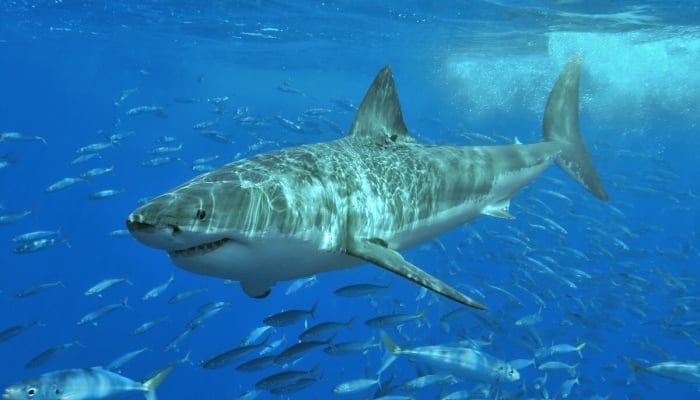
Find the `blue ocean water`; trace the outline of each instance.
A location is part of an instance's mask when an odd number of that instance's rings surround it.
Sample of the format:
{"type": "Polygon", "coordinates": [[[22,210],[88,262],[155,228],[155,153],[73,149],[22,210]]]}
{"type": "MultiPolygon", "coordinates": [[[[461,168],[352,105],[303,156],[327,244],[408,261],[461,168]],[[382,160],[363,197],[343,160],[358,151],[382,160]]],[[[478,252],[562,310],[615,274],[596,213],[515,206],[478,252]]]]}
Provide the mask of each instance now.
{"type": "MultiPolygon", "coordinates": [[[[285,367],[278,364],[258,372],[238,372],[235,366],[256,356],[252,354],[221,369],[202,369],[200,361],[236,346],[269,315],[288,309],[308,309],[318,301],[315,317],[268,331],[270,342],[285,339],[273,354],[295,343],[305,324],[355,319],[350,329],[341,328],[332,342],[379,341],[380,330],[363,323],[381,314],[427,312],[425,317],[385,331],[403,347],[457,344],[460,340],[492,340],[481,350],[503,360],[532,359],[537,348],[557,344],[585,345],[580,352],[550,357],[520,369],[520,381],[489,386],[470,381],[403,392],[397,385],[432,370],[400,358],[380,376],[385,393],[432,400],[459,390],[472,390],[471,398],[562,398],[561,384],[578,376],[570,398],[697,398],[698,386],[630,370],[623,357],[650,364],[668,361],[700,362],[699,219],[700,200],[698,120],[700,79],[695,69],[700,48],[700,2],[647,1],[641,4],[577,1],[208,1],[5,1],[0,6],[0,132],[20,132],[31,140],[1,140],[0,216],[26,210],[29,215],[0,226],[0,330],[40,320],[40,324],[0,343],[0,387],[52,370],[105,365],[122,354],[146,346],[150,349],[118,370],[138,381],[191,352],[191,363],[181,363],[156,391],[164,399],[233,399],[285,367]],[[314,285],[286,294],[291,282],[279,282],[265,300],[248,299],[237,285],[179,270],[163,252],[118,234],[141,199],[158,195],[201,173],[192,170],[196,158],[211,157],[213,167],[264,152],[295,145],[336,139],[347,133],[357,106],[378,70],[389,63],[392,67],[406,124],[419,143],[489,145],[538,142],[547,95],[567,57],[576,52],[583,54],[580,127],[611,200],[600,203],[553,166],[512,200],[513,221],[485,216],[427,243],[403,252],[405,258],[488,305],[489,311],[466,310],[442,322],[458,305],[372,265],[318,275],[314,285]],[[19,255],[13,237],[35,230],[59,230],[64,241],[39,251],[19,255]],[[234,303],[201,325],[175,349],[164,351],[164,346],[185,329],[200,305],[214,301],[234,303]],[[333,291],[351,283],[376,283],[391,286],[368,297],[343,298],[333,291]],[[48,193],[49,185],[93,168],[114,166],[112,171],[48,193]],[[76,325],[82,315],[128,297],[128,305],[92,324],[76,325]],[[24,364],[44,350],[79,339],[79,343],[32,369],[24,364]],[[168,164],[146,167],[152,148],[181,145],[168,164]],[[98,281],[127,275],[131,284],[120,283],[95,297],[83,293],[98,281]],[[79,148],[94,143],[110,144],[93,159],[73,166],[79,148]],[[140,297],[173,274],[175,279],[160,297],[144,301],[140,297]],[[170,296],[197,287],[209,290],[177,304],[168,304],[170,296]],[[36,285],[60,280],[62,284],[20,299],[16,293],[36,285]],[[167,316],[167,320],[140,336],[129,333],[141,323],[167,316]],[[550,360],[564,361],[576,368],[543,372],[537,367],[550,360]],[[193,127],[203,121],[224,136],[214,140],[193,127]],[[142,106],[163,107],[163,112],[128,115],[126,111],[142,106]],[[525,327],[514,322],[541,311],[542,321],[525,327]],[[115,196],[94,200],[89,195],[110,188],[115,196]],[[165,135],[176,139],[171,143],[156,143],[165,135]]],[[[359,378],[376,378],[387,352],[380,344],[357,354],[338,356],[314,348],[286,370],[309,370],[318,364],[313,385],[281,396],[262,391],[257,398],[377,398],[378,385],[346,396],[331,393],[338,384],[359,378]]]]}

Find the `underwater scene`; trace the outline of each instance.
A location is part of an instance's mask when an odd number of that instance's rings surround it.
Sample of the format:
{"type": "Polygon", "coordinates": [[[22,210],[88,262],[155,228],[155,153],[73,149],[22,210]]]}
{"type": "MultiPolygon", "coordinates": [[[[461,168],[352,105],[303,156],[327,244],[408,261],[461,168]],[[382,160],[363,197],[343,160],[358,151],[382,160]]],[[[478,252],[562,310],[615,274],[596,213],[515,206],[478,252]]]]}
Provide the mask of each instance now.
{"type": "Polygon", "coordinates": [[[615,2],[574,0],[376,1],[11,0],[0,3],[0,391],[5,399],[442,399],[631,399],[700,397],[700,78],[696,70],[700,45],[700,2],[615,2]]]}

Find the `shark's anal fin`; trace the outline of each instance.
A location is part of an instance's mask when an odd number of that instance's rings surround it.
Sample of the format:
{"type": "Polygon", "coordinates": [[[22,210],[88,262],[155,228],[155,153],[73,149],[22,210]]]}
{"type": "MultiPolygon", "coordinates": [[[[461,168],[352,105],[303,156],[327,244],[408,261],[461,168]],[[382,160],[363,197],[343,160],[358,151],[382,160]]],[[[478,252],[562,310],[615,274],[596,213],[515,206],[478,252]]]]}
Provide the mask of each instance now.
{"type": "Polygon", "coordinates": [[[380,239],[356,240],[351,240],[346,249],[347,254],[359,258],[388,270],[431,290],[467,306],[483,310],[488,308],[477,301],[472,299],[414,265],[405,260],[399,253],[382,245],[384,241],[380,239]]]}

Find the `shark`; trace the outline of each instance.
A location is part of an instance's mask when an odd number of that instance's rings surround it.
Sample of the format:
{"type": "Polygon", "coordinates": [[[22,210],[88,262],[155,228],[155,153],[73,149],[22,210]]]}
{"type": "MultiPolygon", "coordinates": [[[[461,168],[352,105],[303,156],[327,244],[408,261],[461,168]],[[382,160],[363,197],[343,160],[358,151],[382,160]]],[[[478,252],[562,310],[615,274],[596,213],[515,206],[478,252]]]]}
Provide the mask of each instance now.
{"type": "Polygon", "coordinates": [[[280,149],[230,163],[216,170],[200,175],[153,199],[128,215],[126,225],[131,234],[144,245],[166,251],[174,265],[194,273],[238,281],[245,294],[255,298],[267,297],[275,283],[370,263],[378,266],[464,305],[485,310],[485,304],[466,295],[403,257],[400,252],[465,224],[482,215],[510,219],[509,206],[512,198],[554,162],[595,197],[606,201],[608,196],[579,131],[579,85],[582,61],[580,54],[574,54],[566,63],[551,90],[545,107],[542,138],[538,143],[483,146],[432,145],[418,143],[410,134],[404,122],[391,67],[387,66],[379,71],[359,106],[347,136],[335,140],[280,149]]]}

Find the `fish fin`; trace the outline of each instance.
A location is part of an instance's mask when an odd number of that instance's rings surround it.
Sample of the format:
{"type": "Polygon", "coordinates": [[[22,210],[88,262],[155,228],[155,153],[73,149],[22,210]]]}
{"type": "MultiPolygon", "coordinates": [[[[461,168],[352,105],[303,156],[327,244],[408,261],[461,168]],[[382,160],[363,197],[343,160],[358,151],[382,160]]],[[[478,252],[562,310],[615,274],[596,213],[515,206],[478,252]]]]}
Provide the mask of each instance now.
{"type": "Polygon", "coordinates": [[[146,400],[156,400],[157,398],[155,390],[172,371],[175,367],[171,366],[166,368],[160,372],[155,376],[142,384],[146,390],[145,394],[146,400]]]}
{"type": "Polygon", "coordinates": [[[623,356],[623,359],[632,370],[634,373],[644,370],[644,367],[638,364],[630,358],[628,357],[623,356]]]}
{"type": "Polygon", "coordinates": [[[312,307],[309,312],[309,313],[315,320],[315,313],[319,304],[319,301],[317,300],[312,307]]]}
{"type": "Polygon", "coordinates": [[[389,336],[385,331],[381,331],[380,334],[381,339],[387,349],[388,349],[390,353],[395,353],[401,351],[401,349],[389,336]]]}
{"type": "Polygon", "coordinates": [[[399,346],[390,338],[386,332],[382,331],[381,330],[380,335],[381,339],[388,351],[386,356],[383,362],[381,367],[377,373],[378,378],[397,358],[396,353],[401,350],[399,346]]]}
{"type": "Polygon", "coordinates": [[[562,70],[550,93],[544,113],[542,140],[560,143],[562,150],[555,162],[569,175],[595,196],[602,200],[607,200],[608,196],[579,131],[579,84],[582,62],[580,53],[576,53],[570,57],[562,70]]]}
{"type": "Polygon", "coordinates": [[[241,287],[245,294],[252,298],[261,299],[267,297],[271,292],[271,285],[267,284],[263,282],[251,281],[240,282],[241,287]]]}
{"type": "Polygon", "coordinates": [[[372,239],[368,240],[350,240],[347,246],[346,253],[391,271],[433,291],[465,305],[475,308],[483,310],[487,309],[486,306],[461,293],[447,284],[405,260],[399,253],[387,247],[386,242],[380,239],[372,239]]]}
{"type": "Polygon", "coordinates": [[[507,201],[501,203],[487,206],[482,210],[482,214],[494,217],[506,219],[515,219],[509,212],[510,200],[505,200],[507,201]]]}
{"type": "Polygon", "coordinates": [[[376,76],[362,101],[356,114],[348,136],[365,139],[378,144],[386,144],[392,142],[415,142],[410,136],[404,122],[390,66],[385,66],[376,76]]]}

